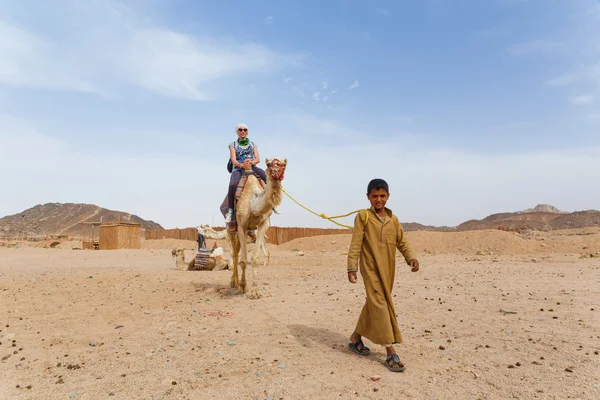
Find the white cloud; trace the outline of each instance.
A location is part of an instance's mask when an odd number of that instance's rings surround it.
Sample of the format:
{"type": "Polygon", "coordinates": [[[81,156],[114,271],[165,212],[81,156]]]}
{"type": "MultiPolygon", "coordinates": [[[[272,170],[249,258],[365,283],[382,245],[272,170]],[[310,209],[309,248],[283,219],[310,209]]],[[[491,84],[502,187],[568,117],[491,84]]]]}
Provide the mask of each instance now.
{"type": "Polygon", "coordinates": [[[263,22],[266,24],[273,24],[274,22],[274,17],[272,16],[266,16],[268,17],[264,18],[263,22]]]}
{"type": "Polygon", "coordinates": [[[131,85],[165,96],[193,100],[204,100],[217,96],[219,91],[210,85],[221,80],[263,75],[300,64],[301,56],[290,54],[280,54],[260,44],[205,36],[196,36],[147,24],[121,5],[105,1],[80,3],[61,14],[62,20],[56,21],[56,30],[44,34],[0,20],[0,84],[26,87],[55,88],[91,92],[109,96],[124,90],[131,85]],[[91,17],[87,14],[98,13],[98,17],[91,17]]]}
{"type": "Polygon", "coordinates": [[[588,105],[593,104],[595,97],[595,95],[580,95],[578,96],[572,96],[568,99],[572,104],[579,105],[588,105]]]}
{"type": "Polygon", "coordinates": [[[321,89],[325,90],[325,88],[326,90],[328,86],[328,82],[326,81],[322,81],[321,84],[321,89]]]}
{"type": "Polygon", "coordinates": [[[573,73],[567,73],[549,79],[545,81],[545,84],[551,86],[563,86],[571,84],[579,80],[580,80],[580,78],[579,74],[573,73]]]}
{"type": "Polygon", "coordinates": [[[320,100],[320,93],[318,92],[314,92],[312,96],[313,100],[318,101],[320,100]]]}
{"type": "MultiPolygon", "coordinates": [[[[541,151],[499,155],[485,154],[432,147],[418,138],[400,135],[379,139],[368,132],[357,131],[337,121],[325,120],[302,114],[279,114],[266,117],[270,124],[264,127],[259,147],[262,159],[269,157],[289,158],[284,186],[291,195],[317,212],[336,215],[367,206],[364,194],[369,180],[379,176],[389,181],[392,195],[389,204],[402,221],[441,225],[455,225],[471,218],[480,218],[495,212],[520,210],[541,203],[549,203],[565,210],[596,209],[600,191],[599,185],[580,185],[596,180],[600,165],[600,149],[541,151]],[[376,157],[376,165],[369,162],[352,170],[352,180],[344,179],[344,166],[352,166],[364,157],[376,157]],[[397,153],[399,149],[412,149],[403,153],[402,174],[397,174],[397,153]],[[281,135],[281,127],[285,127],[285,135],[281,135]]],[[[225,195],[229,175],[220,156],[208,155],[160,153],[156,155],[100,152],[50,137],[31,124],[9,118],[0,118],[0,125],[8,128],[0,133],[0,171],[13,171],[3,175],[3,186],[12,188],[0,197],[0,216],[21,211],[26,208],[44,202],[86,202],[113,209],[135,213],[143,218],[152,219],[168,227],[185,227],[205,223],[223,224],[218,208],[225,195]],[[111,191],[107,191],[98,181],[110,182],[111,191]],[[202,171],[202,185],[198,185],[198,171],[202,171]]],[[[330,227],[330,223],[307,213],[285,196],[280,208],[283,214],[272,217],[271,223],[278,226],[311,226],[330,227]]],[[[216,142],[207,142],[201,137],[193,140],[193,135],[186,140],[173,139],[173,144],[185,142],[192,147],[204,144],[206,148],[224,148],[216,142]]],[[[352,223],[351,217],[340,222],[352,223]]]]}
{"type": "Polygon", "coordinates": [[[291,78],[287,77],[289,78],[285,78],[284,81],[286,83],[287,83],[293,79],[291,78]]]}
{"type": "Polygon", "coordinates": [[[555,52],[564,46],[565,46],[565,43],[557,41],[537,40],[529,42],[525,42],[513,45],[508,50],[511,55],[515,56],[527,54],[532,53],[545,53],[549,54],[555,52]]]}
{"type": "Polygon", "coordinates": [[[391,15],[390,14],[388,10],[380,8],[376,8],[375,10],[377,14],[387,16],[391,15]]]}
{"type": "Polygon", "coordinates": [[[351,90],[357,88],[359,85],[359,81],[357,80],[355,80],[349,88],[351,90]]]}
{"type": "Polygon", "coordinates": [[[328,93],[331,95],[337,93],[337,89],[333,89],[335,90],[332,90],[328,93]]]}
{"type": "Polygon", "coordinates": [[[297,112],[295,113],[281,113],[270,115],[268,118],[269,124],[273,132],[269,137],[279,137],[280,126],[285,126],[287,131],[291,133],[301,132],[303,138],[312,140],[317,139],[322,139],[321,145],[326,146],[325,139],[330,139],[334,141],[344,138],[359,141],[366,141],[368,135],[355,129],[346,126],[335,120],[321,119],[306,113],[297,112]]]}
{"type": "Polygon", "coordinates": [[[305,97],[305,93],[302,87],[297,85],[293,85],[292,88],[293,91],[301,97],[305,97]]]}
{"type": "Polygon", "coordinates": [[[555,77],[548,80],[544,83],[551,86],[564,86],[581,82],[586,82],[596,84],[600,87],[600,62],[596,64],[581,65],[572,71],[555,77]]]}
{"type": "Polygon", "coordinates": [[[19,27],[0,21],[0,75],[0,84],[29,87],[62,88],[85,92],[100,92],[86,79],[84,71],[80,70],[78,66],[70,62],[68,53],[58,47],[53,43],[44,38],[29,32],[19,27]]]}
{"type": "MultiPolygon", "coordinates": [[[[589,94],[597,97],[600,93],[600,9],[596,0],[580,0],[582,1],[568,3],[572,5],[569,9],[569,17],[565,26],[556,28],[555,32],[564,32],[560,42],[565,44],[561,48],[562,61],[567,64],[572,64],[563,73],[546,80],[545,85],[560,87],[565,86],[577,86],[579,90],[594,91],[589,94]],[[586,89],[582,89],[585,84],[586,89]]],[[[594,99],[587,97],[570,97],[569,101],[575,104],[588,104],[594,99]]],[[[545,48],[549,46],[541,44],[537,47],[545,48]]]]}
{"type": "Polygon", "coordinates": [[[125,60],[128,70],[126,74],[129,81],[142,87],[169,96],[198,100],[206,99],[206,94],[202,89],[202,84],[221,78],[237,76],[250,73],[263,73],[277,70],[286,62],[275,53],[261,45],[249,44],[225,43],[209,39],[199,40],[184,34],[161,30],[141,30],[132,35],[130,48],[125,60]]]}

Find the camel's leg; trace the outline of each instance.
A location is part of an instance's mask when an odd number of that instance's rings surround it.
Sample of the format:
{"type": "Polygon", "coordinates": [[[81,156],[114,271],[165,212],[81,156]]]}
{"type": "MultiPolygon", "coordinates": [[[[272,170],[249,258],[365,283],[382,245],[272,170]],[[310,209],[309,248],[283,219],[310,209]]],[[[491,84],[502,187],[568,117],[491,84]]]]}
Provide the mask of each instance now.
{"type": "Polygon", "coordinates": [[[261,248],[262,251],[265,258],[264,257],[263,267],[270,265],[270,253],[266,248],[266,243],[263,242],[261,248]]]}
{"type": "Polygon", "coordinates": [[[271,256],[270,252],[267,251],[267,265],[271,266],[270,265],[270,260],[271,256]]]}
{"type": "Polygon", "coordinates": [[[254,299],[258,299],[262,296],[258,289],[258,270],[259,254],[262,248],[264,248],[264,237],[267,231],[269,225],[267,220],[263,224],[258,227],[257,232],[256,246],[253,253],[252,259],[252,263],[253,277],[252,281],[250,298],[254,299]]]}
{"type": "Polygon", "coordinates": [[[234,288],[238,288],[240,285],[238,274],[238,265],[239,255],[240,249],[239,240],[237,240],[237,234],[230,234],[228,233],[230,240],[231,247],[232,251],[232,256],[233,272],[230,284],[230,287],[234,288]]]}
{"type": "Polygon", "coordinates": [[[237,238],[240,244],[240,264],[242,272],[240,273],[242,274],[240,284],[240,292],[245,294],[247,281],[246,280],[247,255],[247,248],[246,237],[247,233],[246,229],[238,225],[238,236],[237,238]]]}
{"type": "MultiPolygon", "coordinates": [[[[266,239],[262,243],[262,247],[261,245],[265,258],[265,262],[264,260],[263,266],[270,265],[270,258],[271,256],[269,251],[267,250],[266,245],[266,239]]],[[[265,239],[266,237],[265,235],[265,239]]]]}

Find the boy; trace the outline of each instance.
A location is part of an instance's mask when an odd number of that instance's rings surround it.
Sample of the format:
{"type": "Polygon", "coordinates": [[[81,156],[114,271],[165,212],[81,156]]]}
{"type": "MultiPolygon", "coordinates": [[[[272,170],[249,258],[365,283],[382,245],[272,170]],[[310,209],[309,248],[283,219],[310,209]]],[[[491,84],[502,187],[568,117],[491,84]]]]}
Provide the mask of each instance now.
{"type": "Polygon", "coordinates": [[[362,343],[362,335],[375,343],[385,346],[387,354],[385,364],[391,371],[402,372],[405,368],[392,345],[403,341],[397,322],[391,293],[395,275],[395,261],[396,247],[400,251],[413,272],[419,271],[419,264],[414,250],[407,241],[398,218],[385,205],[390,196],[388,184],[383,179],[374,179],[368,184],[367,195],[372,208],[360,212],[355,219],[354,229],[348,255],[347,271],[349,281],[354,284],[357,282],[357,272],[359,265],[366,289],[366,302],[361,313],[355,330],[350,338],[349,349],[360,355],[369,355],[371,350],[362,343]]]}

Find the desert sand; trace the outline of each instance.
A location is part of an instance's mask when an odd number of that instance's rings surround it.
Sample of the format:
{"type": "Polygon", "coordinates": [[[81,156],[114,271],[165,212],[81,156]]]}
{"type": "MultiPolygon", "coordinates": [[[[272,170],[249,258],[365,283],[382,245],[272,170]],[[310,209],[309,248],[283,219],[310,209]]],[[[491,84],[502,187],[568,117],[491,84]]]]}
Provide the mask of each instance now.
{"type": "Polygon", "coordinates": [[[399,262],[394,296],[404,343],[396,347],[407,371],[400,373],[389,372],[383,364],[385,350],[365,340],[373,355],[361,358],[346,349],[365,297],[361,279],[355,286],[347,281],[346,256],[350,235],[341,235],[298,239],[278,246],[270,245],[271,264],[259,270],[262,298],[254,301],[228,287],[231,271],[176,271],[171,248],[185,247],[188,260],[192,257],[196,243],[170,240],[146,241],[142,250],[92,251],[74,250],[80,243],[67,241],[51,249],[48,243],[23,243],[16,247],[0,249],[0,399],[488,399],[599,399],[600,389],[600,228],[579,230],[521,234],[498,231],[476,231],[451,233],[411,232],[406,235],[418,251],[422,270],[412,274],[406,264],[399,262]]]}

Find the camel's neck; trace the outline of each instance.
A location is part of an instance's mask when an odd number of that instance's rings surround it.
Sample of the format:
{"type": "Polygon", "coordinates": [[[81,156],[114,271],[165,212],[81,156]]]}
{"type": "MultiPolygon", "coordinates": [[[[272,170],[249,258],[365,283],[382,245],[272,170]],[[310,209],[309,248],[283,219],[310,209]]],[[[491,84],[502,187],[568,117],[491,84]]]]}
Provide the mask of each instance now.
{"type": "Polygon", "coordinates": [[[227,238],[227,230],[216,231],[211,228],[204,231],[204,235],[206,238],[218,240],[222,240],[227,238]]]}
{"type": "Polygon", "coordinates": [[[282,199],[281,182],[277,180],[268,179],[265,191],[261,194],[263,195],[255,197],[256,202],[251,202],[252,214],[256,215],[260,215],[265,214],[270,211],[274,207],[280,206],[282,199]]]}

